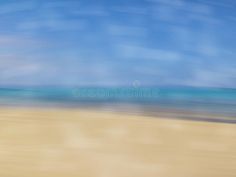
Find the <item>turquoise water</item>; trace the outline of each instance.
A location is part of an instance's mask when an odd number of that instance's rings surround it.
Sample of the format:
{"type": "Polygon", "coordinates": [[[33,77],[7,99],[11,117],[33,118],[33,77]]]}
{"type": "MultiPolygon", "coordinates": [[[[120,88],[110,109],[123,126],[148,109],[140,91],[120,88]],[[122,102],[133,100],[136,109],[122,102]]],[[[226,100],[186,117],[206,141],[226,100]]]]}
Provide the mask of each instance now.
{"type": "Polygon", "coordinates": [[[120,103],[125,103],[143,105],[149,105],[168,108],[189,109],[208,110],[226,112],[236,115],[236,89],[195,88],[165,88],[147,87],[137,88],[133,87],[107,88],[98,87],[80,88],[57,88],[0,88],[0,104],[3,105],[28,105],[26,106],[41,104],[39,105],[58,104],[69,106],[77,106],[93,104],[120,103]]]}

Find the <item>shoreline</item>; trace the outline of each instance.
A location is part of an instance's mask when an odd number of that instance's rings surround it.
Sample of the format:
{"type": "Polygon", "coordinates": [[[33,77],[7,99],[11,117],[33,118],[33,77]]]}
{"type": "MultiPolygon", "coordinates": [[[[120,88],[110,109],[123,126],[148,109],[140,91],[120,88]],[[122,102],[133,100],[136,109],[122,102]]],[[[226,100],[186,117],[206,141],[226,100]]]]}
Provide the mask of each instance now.
{"type": "Polygon", "coordinates": [[[186,110],[177,109],[169,108],[165,108],[146,106],[147,107],[141,106],[139,106],[131,104],[116,104],[118,105],[106,106],[99,106],[101,107],[89,106],[87,107],[86,105],[81,107],[75,106],[70,106],[60,105],[62,106],[56,105],[52,105],[48,106],[44,105],[38,106],[33,105],[29,107],[27,106],[11,106],[6,106],[1,105],[0,107],[0,111],[4,109],[10,110],[14,110],[14,109],[18,110],[31,111],[48,111],[46,110],[57,111],[61,110],[68,111],[87,111],[119,114],[125,116],[137,116],[149,118],[164,119],[184,120],[188,121],[205,122],[224,123],[231,124],[236,124],[236,116],[230,116],[223,114],[209,113],[200,111],[186,110]]]}

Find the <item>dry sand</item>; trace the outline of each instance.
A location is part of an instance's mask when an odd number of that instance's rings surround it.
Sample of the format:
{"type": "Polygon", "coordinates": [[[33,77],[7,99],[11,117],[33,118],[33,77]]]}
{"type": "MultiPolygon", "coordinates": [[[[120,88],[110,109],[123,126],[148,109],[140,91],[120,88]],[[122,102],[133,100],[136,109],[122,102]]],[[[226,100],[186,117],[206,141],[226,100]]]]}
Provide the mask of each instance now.
{"type": "Polygon", "coordinates": [[[135,115],[131,115],[94,111],[90,112],[81,110],[59,109],[30,109],[2,108],[0,111],[0,177],[236,177],[236,124],[231,124],[187,121],[181,120],[162,119],[135,115]]]}

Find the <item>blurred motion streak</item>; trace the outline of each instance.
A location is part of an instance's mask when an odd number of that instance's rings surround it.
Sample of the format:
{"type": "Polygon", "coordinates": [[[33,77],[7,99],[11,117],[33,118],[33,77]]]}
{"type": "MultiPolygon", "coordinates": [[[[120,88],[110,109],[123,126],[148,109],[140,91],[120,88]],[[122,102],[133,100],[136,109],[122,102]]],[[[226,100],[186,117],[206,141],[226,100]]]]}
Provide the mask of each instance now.
{"type": "Polygon", "coordinates": [[[236,59],[236,1],[230,0],[104,0],[11,0],[9,1],[0,1],[0,177],[40,177],[65,177],[69,176],[98,177],[173,177],[236,177],[236,59]]]}

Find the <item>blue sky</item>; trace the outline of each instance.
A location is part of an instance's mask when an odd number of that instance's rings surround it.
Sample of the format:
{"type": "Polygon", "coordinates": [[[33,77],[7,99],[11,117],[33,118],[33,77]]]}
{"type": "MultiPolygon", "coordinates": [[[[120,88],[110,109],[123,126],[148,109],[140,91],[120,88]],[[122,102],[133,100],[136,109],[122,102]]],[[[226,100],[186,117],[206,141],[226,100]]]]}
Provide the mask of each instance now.
{"type": "Polygon", "coordinates": [[[39,85],[80,86],[132,86],[134,82],[144,86],[182,86],[225,87],[236,88],[236,1],[230,0],[100,0],[0,0],[0,86],[14,85],[25,86],[39,85]]]}

